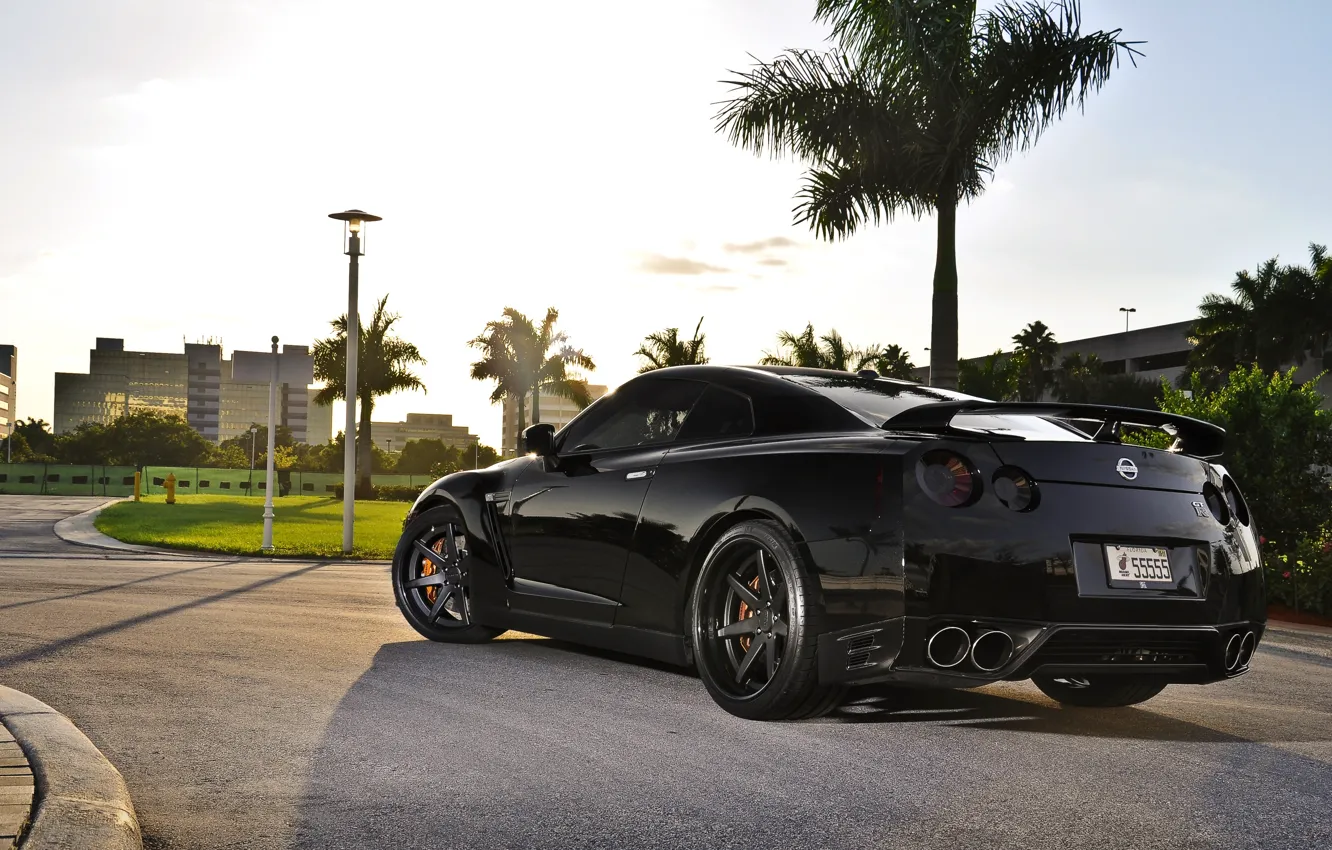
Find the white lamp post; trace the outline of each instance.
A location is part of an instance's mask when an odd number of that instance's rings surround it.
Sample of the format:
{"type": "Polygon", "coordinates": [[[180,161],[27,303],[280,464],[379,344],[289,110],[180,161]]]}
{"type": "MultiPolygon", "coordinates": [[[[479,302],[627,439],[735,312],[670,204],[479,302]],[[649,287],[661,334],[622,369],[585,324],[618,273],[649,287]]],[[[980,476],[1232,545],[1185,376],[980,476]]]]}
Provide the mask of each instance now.
{"type": "Polygon", "coordinates": [[[266,473],[266,494],[264,514],[262,550],[266,553],[272,553],[274,549],[273,542],[273,499],[275,460],[275,426],[276,388],[279,375],[278,336],[272,336],[272,364],[268,408],[268,429],[266,473]]]}
{"type": "Polygon", "coordinates": [[[332,219],[345,221],[345,252],[349,257],[349,305],[347,315],[346,389],[345,396],[346,404],[344,460],[343,554],[351,554],[353,546],[354,505],[357,443],[355,412],[357,392],[357,364],[359,343],[358,290],[358,259],[361,254],[361,233],[366,222],[383,220],[379,217],[355,209],[328,215],[332,219]]]}

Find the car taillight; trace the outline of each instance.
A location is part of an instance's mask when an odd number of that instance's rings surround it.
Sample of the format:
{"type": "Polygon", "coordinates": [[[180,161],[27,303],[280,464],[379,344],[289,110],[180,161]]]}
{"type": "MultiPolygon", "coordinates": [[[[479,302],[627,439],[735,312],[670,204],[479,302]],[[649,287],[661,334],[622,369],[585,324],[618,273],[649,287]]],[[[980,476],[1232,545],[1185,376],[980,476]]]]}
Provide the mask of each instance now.
{"type": "Polygon", "coordinates": [[[1223,488],[1225,499],[1232,515],[1236,517],[1242,525],[1247,527],[1250,523],[1250,515],[1246,503],[1234,482],[1228,475],[1223,478],[1223,488]]]}
{"type": "Polygon", "coordinates": [[[1228,525],[1230,514],[1226,499],[1214,485],[1209,482],[1204,484],[1202,491],[1207,507],[1215,519],[1222,525],[1228,525]]]}
{"type": "Polygon", "coordinates": [[[927,452],[917,464],[916,477],[919,485],[932,500],[941,505],[949,507],[964,506],[973,503],[980,493],[979,478],[968,461],[957,453],[941,450],[927,452]]]}
{"type": "Polygon", "coordinates": [[[1017,467],[1005,466],[996,471],[992,479],[993,488],[996,496],[1005,506],[1015,511],[1022,512],[1034,509],[1038,502],[1038,492],[1036,484],[1025,471],[1017,467]]]}

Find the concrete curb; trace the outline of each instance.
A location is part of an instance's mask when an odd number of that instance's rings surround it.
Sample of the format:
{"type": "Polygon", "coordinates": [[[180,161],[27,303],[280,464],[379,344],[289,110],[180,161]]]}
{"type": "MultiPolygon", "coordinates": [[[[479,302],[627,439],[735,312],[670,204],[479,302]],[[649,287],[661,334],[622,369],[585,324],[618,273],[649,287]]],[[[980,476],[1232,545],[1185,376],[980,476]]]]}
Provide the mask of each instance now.
{"type": "Polygon", "coordinates": [[[87,547],[119,552],[153,556],[165,559],[206,559],[229,558],[252,560],[307,562],[327,560],[333,563],[346,564],[365,564],[375,566],[391,565],[392,560],[331,557],[322,558],[304,555],[243,555],[202,550],[155,547],[126,543],[104,534],[95,528],[95,519],[100,512],[112,504],[130,500],[130,497],[112,498],[100,505],[76,515],[57,521],[53,528],[55,535],[65,542],[87,547]]]}
{"type": "Polygon", "coordinates": [[[32,767],[36,789],[33,811],[27,831],[20,845],[21,850],[57,850],[61,848],[85,848],[89,850],[142,850],[141,834],[128,790],[121,774],[69,719],[34,697],[0,685],[0,719],[18,741],[32,767]]]}
{"type": "Polygon", "coordinates": [[[107,507],[118,502],[127,501],[127,497],[109,499],[100,505],[76,515],[65,518],[56,522],[53,528],[55,534],[63,541],[77,545],[115,551],[157,555],[178,554],[167,550],[122,542],[100,532],[96,528],[94,523],[98,514],[107,507]]]}

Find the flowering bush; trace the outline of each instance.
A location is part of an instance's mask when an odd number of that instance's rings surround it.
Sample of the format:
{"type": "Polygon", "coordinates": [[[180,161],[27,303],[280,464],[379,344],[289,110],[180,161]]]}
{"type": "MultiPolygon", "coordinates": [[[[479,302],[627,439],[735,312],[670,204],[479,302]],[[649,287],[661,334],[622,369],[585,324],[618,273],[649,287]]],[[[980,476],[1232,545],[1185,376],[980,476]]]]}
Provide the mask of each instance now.
{"type": "Polygon", "coordinates": [[[1322,616],[1332,617],[1332,525],[1313,536],[1302,538],[1291,553],[1264,553],[1268,601],[1322,616]]]}

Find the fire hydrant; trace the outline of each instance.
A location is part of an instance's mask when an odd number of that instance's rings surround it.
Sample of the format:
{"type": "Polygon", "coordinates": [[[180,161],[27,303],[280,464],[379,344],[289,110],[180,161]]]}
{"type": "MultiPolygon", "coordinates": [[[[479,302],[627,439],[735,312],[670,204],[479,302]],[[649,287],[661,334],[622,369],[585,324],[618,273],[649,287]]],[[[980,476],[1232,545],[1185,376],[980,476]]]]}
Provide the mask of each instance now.
{"type": "Polygon", "coordinates": [[[166,504],[175,504],[176,479],[173,473],[169,473],[165,479],[164,484],[166,495],[166,504]]]}

